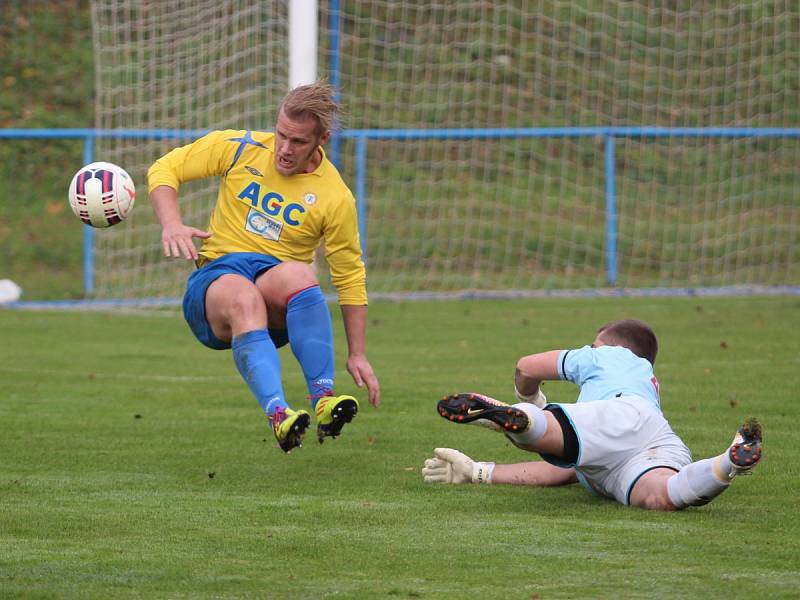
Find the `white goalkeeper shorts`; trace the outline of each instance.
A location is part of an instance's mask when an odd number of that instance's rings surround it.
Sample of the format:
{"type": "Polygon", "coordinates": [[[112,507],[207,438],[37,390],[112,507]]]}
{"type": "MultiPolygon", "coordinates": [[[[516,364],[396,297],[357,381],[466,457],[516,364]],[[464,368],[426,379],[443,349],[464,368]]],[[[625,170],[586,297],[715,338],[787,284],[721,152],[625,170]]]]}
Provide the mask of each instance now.
{"type": "Polygon", "coordinates": [[[642,475],[655,468],[666,467],[678,471],[692,462],[691,452],[683,442],[672,430],[660,410],[647,400],[636,396],[623,396],[609,400],[558,405],[568,417],[577,435],[579,448],[577,461],[574,465],[579,481],[592,492],[615,499],[628,506],[633,487],[642,475]]]}

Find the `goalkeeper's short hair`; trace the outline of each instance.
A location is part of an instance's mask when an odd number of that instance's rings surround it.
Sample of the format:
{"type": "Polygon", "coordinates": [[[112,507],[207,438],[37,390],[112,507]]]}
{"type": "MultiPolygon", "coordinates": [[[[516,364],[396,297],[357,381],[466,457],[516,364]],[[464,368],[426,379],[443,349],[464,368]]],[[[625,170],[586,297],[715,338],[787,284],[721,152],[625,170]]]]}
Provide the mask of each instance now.
{"type": "Polygon", "coordinates": [[[607,323],[598,330],[598,333],[608,345],[616,345],[628,348],[638,356],[645,359],[654,365],[658,351],[658,343],[656,335],[650,326],[643,322],[635,319],[625,319],[607,323]]]}

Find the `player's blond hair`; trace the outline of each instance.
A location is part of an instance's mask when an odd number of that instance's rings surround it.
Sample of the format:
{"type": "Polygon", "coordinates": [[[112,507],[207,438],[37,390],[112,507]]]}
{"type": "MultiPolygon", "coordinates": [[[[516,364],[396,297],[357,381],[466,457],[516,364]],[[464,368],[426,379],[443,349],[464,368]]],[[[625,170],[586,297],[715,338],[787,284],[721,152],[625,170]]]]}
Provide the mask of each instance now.
{"type": "Polygon", "coordinates": [[[278,112],[282,111],[291,119],[296,120],[315,119],[317,123],[315,132],[318,137],[327,131],[332,131],[338,124],[341,108],[335,98],[335,88],[324,81],[320,80],[311,84],[299,86],[291,90],[283,99],[278,108],[278,112]]]}

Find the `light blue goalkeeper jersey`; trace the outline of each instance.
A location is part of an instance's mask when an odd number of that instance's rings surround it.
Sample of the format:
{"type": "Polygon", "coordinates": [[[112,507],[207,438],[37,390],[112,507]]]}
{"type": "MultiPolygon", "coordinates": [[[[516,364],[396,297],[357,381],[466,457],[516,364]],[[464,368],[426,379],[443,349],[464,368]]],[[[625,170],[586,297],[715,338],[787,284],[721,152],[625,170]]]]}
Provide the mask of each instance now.
{"type": "Polygon", "coordinates": [[[660,410],[659,385],[649,361],[636,355],[627,348],[619,346],[603,346],[596,348],[585,346],[581,348],[562,351],[558,359],[558,374],[561,379],[573,382],[581,388],[577,402],[586,402],[612,399],[619,396],[635,395],[650,401],[660,410]]]}

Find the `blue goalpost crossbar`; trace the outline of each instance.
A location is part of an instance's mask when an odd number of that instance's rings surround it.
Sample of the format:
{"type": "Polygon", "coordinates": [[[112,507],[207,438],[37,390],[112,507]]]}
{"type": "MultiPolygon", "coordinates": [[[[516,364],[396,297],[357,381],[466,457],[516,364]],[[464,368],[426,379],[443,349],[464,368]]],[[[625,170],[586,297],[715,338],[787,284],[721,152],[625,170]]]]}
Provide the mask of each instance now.
{"type": "MultiPolygon", "coordinates": [[[[616,138],[800,138],[800,128],[708,127],[596,126],[592,127],[558,127],[450,129],[355,129],[342,131],[337,135],[341,139],[352,139],[355,143],[355,193],[357,200],[359,219],[359,229],[366,261],[367,162],[368,140],[425,140],[598,137],[604,139],[604,159],[606,234],[606,281],[612,288],[617,283],[617,216],[615,160],[616,138]]],[[[193,139],[206,134],[206,130],[150,129],[0,129],[0,139],[83,139],[83,164],[95,162],[95,143],[98,138],[133,139],[193,139]]],[[[85,224],[83,242],[84,293],[88,298],[94,291],[93,229],[85,224]]]]}

